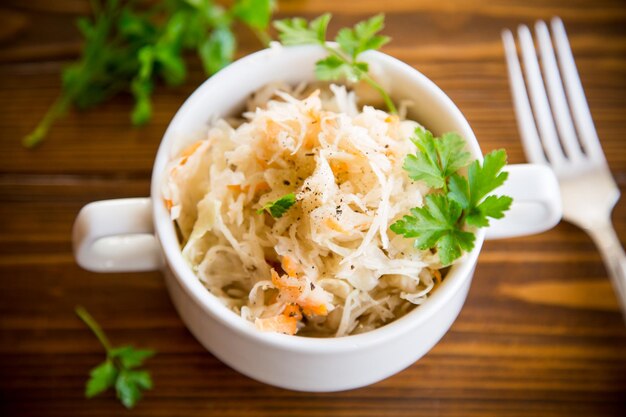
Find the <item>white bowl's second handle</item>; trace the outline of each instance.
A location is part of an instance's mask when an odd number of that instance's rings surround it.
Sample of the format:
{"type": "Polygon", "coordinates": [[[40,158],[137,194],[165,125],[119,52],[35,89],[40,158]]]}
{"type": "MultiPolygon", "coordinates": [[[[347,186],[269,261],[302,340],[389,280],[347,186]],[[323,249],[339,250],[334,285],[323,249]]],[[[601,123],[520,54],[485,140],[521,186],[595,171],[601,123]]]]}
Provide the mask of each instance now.
{"type": "Polygon", "coordinates": [[[561,220],[562,214],[561,198],[557,179],[553,171],[548,166],[532,164],[508,165],[505,170],[509,172],[509,177],[502,187],[496,189],[494,193],[498,195],[510,195],[513,199],[512,206],[503,219],[490,220],[490,226],[486,231],[486,239],[494,239],[514,237],[536,234],[551,229],[561,220]]]}
{"type": "Polygon", "coordinates": [[[154,235],[151,200],[147,198],[130,198],[126,199],[107,200],[90,203],[82,208],[74,222],[72,238],[75,258],[78,264],[85,269],[96,272],[125,272],[157,270],[162,264],[161,250],[154,235]]]}

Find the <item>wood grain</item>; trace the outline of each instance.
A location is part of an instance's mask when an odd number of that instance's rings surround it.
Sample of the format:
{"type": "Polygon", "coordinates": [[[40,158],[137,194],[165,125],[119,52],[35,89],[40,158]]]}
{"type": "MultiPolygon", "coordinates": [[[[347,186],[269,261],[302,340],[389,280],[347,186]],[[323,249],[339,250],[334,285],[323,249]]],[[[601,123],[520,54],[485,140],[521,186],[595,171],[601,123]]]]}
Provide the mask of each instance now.
{"type": "MultiPolygon", "coordinates": [[[[372,386],[343,393],[311,394],[285,391],[252,381],[222,364],[196,342],[178,319],[159,273],[99,275],[81,270],[72,259],[70,233],[72,222],[81,206],[92,200],[147,195],[153,158],[166,125],[185,98],[205,78],[198,63],[191,64],[188,84],[176,89],[156,88],[154,120],[146,129],[129,127],[130,97],[120,97],[90,112],[69,112],[39,149],[28,151],[18,143],[58,95],[59,71],[80,51],[80,38],[72,25],[75,18],[89,11],[86,0],[30,1],[5,0],[0,7],[0,313],[0,415],[5,416],[338,416],[626,416],[626,331],[601,260],[590,238],[573,226],[565,223],[542,235],[485,243],[466,305],[450,331],[428,355],[403,372],[372,386]],[[92,400],[83,399],[83,386],[89,369],[102,359],[101,347],[72,313],[76,304],[84,304],[103,325],[114,342],[155,348],[160,353],[148,363],[156,384],[134,411],[124,411],[111,393],[92,400]]],[[[384,50],[414,66],[441,86],[465,113],[485,150],[505,146],[513,163],[525,162],[512,107],[499,35],[502,28],[560,15],[565,21],[596,125],[610,166],[622,193],[626,191],[626,147],[623,137],[626,108],[626,9],[620,0],[517,0],[507,1],[425,0],[295,1],[279,1],[280,16],[301,15],[309,17],[328,11],[335,13],[331,31],[379,11],[387,13],[387,32],[395,40],[384,50]]],[[[620,200],[612,216],[619,236],[626,240],[626,202],[620,200]]],[[[252,36],[242,31],[242,54],[258,48],[252,36]]]]}

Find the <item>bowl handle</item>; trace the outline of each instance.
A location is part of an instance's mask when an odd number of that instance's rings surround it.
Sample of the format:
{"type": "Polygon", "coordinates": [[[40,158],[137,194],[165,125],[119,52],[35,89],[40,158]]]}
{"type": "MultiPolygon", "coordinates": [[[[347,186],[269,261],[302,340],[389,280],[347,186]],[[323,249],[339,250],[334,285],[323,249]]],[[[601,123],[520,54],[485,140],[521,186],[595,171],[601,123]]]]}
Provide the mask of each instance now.
{"type": "Polygon", "coordinates": [[[508,195],[513,197],[513,203],[503,219],[490,220],[490,226],[486,231],[486,239],[495,239],[517,237],[539,233],[553,228],[561,219],[562,215],[561,198],[557,179],[553,171],[548,166],[533,164],[508,165],[505,169],[510,174],[505,184],[494,192],[498,195],[508,195]]]}
{"type": "Polygon", "coordinates": [[[78,264],[85,269],[96,272],[122,272],[147,271],[159,269],[163,263],[159,245],[154,235],[154,230],[152,218],[152,204],[150,198],[130,198],[126,199],[105,200],[88,204],[81,209],[74,223],[72,236],[74,255],[78,264]]]}

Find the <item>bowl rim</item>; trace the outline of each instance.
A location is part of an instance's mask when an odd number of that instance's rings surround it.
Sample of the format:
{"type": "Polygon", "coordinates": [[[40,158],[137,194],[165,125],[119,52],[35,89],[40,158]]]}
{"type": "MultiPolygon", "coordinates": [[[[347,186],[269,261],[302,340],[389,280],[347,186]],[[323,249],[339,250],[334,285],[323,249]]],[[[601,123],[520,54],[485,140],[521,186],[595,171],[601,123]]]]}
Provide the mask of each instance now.
{"type": "MultiPolygon", "coordinates": [[[[207,90],[220,83],[227,83],[236,69],[261,62],[277,53],[276,48],[271,47],[248,55],[234,62],[203,82],[183,103],[168,125],[155,157],[151,181],[151,198],[155,233],[164,253],[165,266],[169,267],[186,294],[192,298],[206,314],[243,337],[268,346],[301,353],[327,354],[352,352],[386,343],[410,332],[443,308],[446,304],[461,288],[465,280],[470,280],[485,236],[484,228],[477,230],[474,249],[453,266],[439,288],[423,303],[405,315],[376,329],[360,334],[326,338],[302,337],[259,331],[254,324],[243,319],[227,307],[214,295],[206,289],[183,258],[173,223],[161,196],[161,183],[165,166],[169,160],[169,154],[175,134],[175,127],[190,109],[199,105],[207,90]]],[[[482,161],[482,154],[476,138],[466,118],[449,97],[432,81],[416,69],[394,57],[378,51],[369,51],[362,56],[366,61],[395,69],[410,76],[433,96],[450,114],[461,128],[461,136],[465,138],[472,156],[482,161]]],[[[279,53],[295,55],[302,52],[318,53],[322,48],[316,45],[281,47],[279,53]]]]}

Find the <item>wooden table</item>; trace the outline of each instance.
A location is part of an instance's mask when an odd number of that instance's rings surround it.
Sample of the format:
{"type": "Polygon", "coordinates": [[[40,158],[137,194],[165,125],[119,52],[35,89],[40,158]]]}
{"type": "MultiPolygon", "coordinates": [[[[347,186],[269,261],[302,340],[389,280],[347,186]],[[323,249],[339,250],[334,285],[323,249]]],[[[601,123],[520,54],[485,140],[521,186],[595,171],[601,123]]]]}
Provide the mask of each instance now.
{"type": "MultiPolygon", "coordinates": [[[[58,93],[60,69],[79,52],[80,39],[72,24],[76,16],[88,13],[87,3],[79,0],[34,1],[4,0],[0,10],[0,393],[0,415],[5,416],[308,416],[397,416],[420,415],[455,416],[626,416],[626,331],[599,255],[588,236],[566,222],[539,236],[486,243],[465,308],[447,335],[426,357],[399,374],[373,386],[344,393],[314,394],[291,392],[258,383],[228,368],[201,347],[178,319],[159,273],[97,275],[78,268],[71,254],[70,229],[79,207],[93,200],[147,195],[153,158],[164,129],[186,96],[204,79],[199,64],[193,64],[185,87],[156,90],[154,121],[144,129],[129,126],[130,97],[121,97],[87,113],[72,112],[56,125],[44,145],[31,151],[20,146],[20,138],[32,128],[58,93]],[[73,313],[76,304],[84,304],[103,325],[114,342],[154,348],[160,353],[148,362],[156,386],[132,412],[126,412],[110,393],[89,401],[82,397],[87,372],[104,357],[100,345],[73,313]]],[[[395,40],[384,50],[419,69],[444,89],[467,116],[485,150],[505,146],[513,163],[524,162],[510,97],[500,38],[500,29],[557,15],[564,18],[600,137],[611,168],[622,192],[626,191],[626,9],[620,0],[429,1],[318,0],[280,2],[280,14],[313,16],[328,11],[335,13],[332,30],[382,10],[387,13],[387,33],[395,40]]],[[[622,199],[612,216],[619,235],[626,240],[626,200],[622,199]]],[[[258,47],[251,36],[244,35],[242,49],[245,54],[258,47]]]]}

